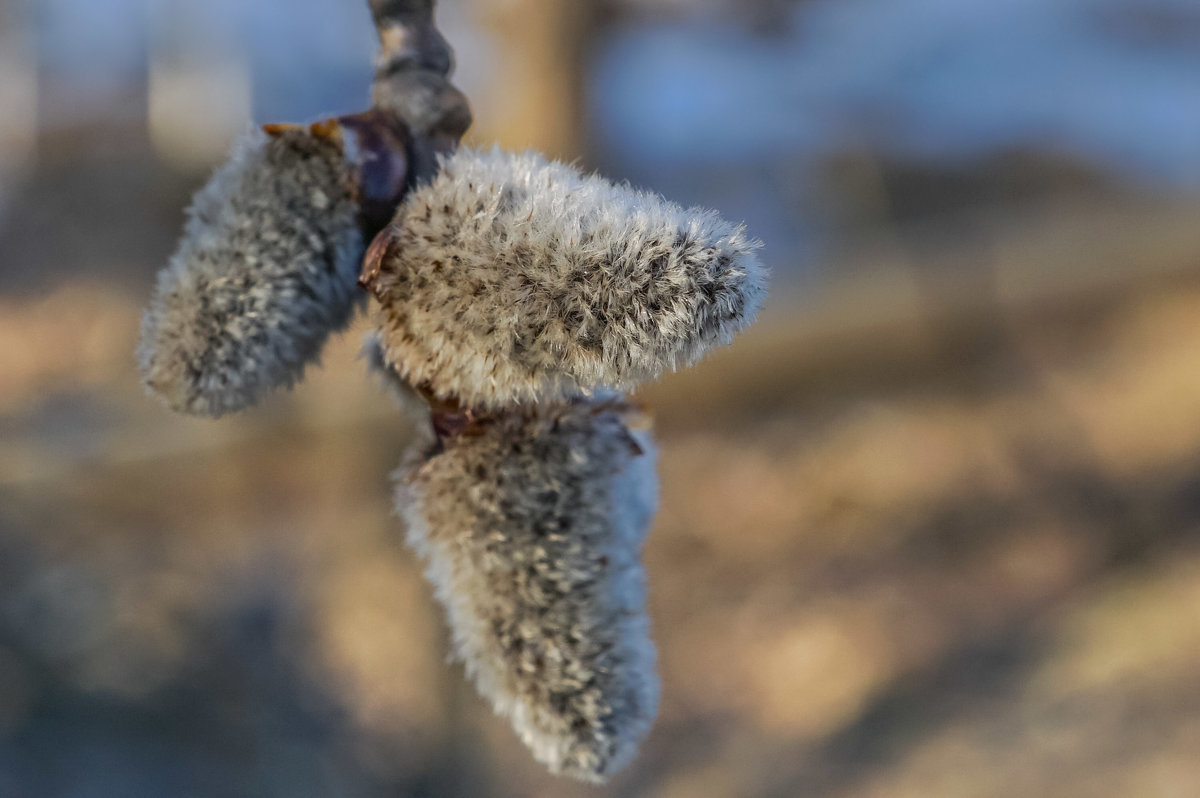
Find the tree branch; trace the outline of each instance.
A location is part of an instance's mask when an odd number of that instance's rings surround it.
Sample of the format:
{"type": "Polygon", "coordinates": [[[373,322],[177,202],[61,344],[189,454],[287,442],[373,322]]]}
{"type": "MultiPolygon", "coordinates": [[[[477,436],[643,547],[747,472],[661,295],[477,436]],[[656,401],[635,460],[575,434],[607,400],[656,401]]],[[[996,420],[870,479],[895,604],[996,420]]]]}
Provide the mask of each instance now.
{"type": "Polygon", "coordinates": [[[376,75],[373,91],[373,106],[394,114],[405,122],[418,140],[411,166],[418,181],[430,177],[436,168],[436,153],[453,150],[472,122],[468,99],[448,81],[453,65],[452,49],[436,27],[434,19],[435,0],[368,0],[380,38],[381,50],[376,61],[376,75]]]}
{"type": "Polygon", "coordinates": [[[434,0],[370,0],[370,5],[382,46],[378,67],[381,77],[392,71],[417,68],[448,75],[453,66],[452,52],[447,42],[437,30],[433,18],[434,0]]]}
{"type": "Polygon", "coordinates": [[[378,25],[385,24],[386,21],[406,16],[415,15],[431,16],[435,5],[434,0],[369,0],[372,12],[378,25]]]}

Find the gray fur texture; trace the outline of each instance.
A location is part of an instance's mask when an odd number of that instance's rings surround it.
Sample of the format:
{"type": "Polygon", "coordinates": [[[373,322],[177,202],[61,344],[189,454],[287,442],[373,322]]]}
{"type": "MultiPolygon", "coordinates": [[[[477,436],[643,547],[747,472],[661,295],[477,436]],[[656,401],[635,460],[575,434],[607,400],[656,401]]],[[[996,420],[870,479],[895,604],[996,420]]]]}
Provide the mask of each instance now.
{"type": "Polygon", "coordinates": [[[355,285],[364,246],[354,194],[353,170],[337,137],[320,137],[308,128],[292,128],[272,137],[258,130],[242,139],[228,161],[195,197],[179,248],[159,277],[155,293],[144,317],[137,355],[146,388],[177,411],[216,417],[249,406],[274,387],[291,386],[318,355],[329,333],[345,327],[362,295],[355,285]]]}
{"type": "Polygon", "coordinates": [[[763,299],[765,274],[754,253],[761,244],[710,211],[683,208],[654,195],[613,184],[538,155],[464,149],[447,158],[435,180],[409,195],[390,228],[368,284],[382,305],[381,329],[388,362],[411,383],[428,385],[439,395],[457,397],[466,406],[484,408],[584,394],[603,389],[625,390],[696,360],[714,346],[725,344],[753,320],[763,299]]]}
{"type": "Polygon", "coordinates": [[[658,690],[654,648],[649,636],[640,548],[658,502],[654,449],[648,433],[627,428],[631,412],[616,402],[553,403],[499,414],[413,459],[397,472],[397,507],[408,523],[410,543],[427,562],[427,574],[447,612],[455,651],[479,690],[512,725],[535,756],[554,772],[589,781],[602,781],[631,759],[657,712],[658,690]]]}

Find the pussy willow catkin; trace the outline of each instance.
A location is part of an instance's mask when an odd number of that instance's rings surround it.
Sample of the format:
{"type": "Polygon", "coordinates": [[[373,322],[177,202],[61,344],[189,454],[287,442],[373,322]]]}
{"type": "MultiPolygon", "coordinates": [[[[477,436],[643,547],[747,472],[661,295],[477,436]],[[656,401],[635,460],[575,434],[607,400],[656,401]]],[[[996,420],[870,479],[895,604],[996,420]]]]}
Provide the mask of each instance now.
{"type": "Polygon", "coordinates": [[[557,398],[600,389],[627,390],[668,370],[691,364],[714,346],[726,344],[755,317],[764,296],[764,274],[755,254],[760,244],[709,210],[685,209],[658,196],[609,182],[536,155],[462,149],[446,160],[434,181],[409,195],[388,232],[390,240],[372,267],[369,285],[381,304],[381,335],[388,362],[408,381],[428,384],[472,407],[500,407],[513,402],[557,398]]]}
{"type": "Polygon", "coordinates": [[[345,129],[333,120],[309,127],[277,127],[271,134],[258,130],[242,138],[228,161],[194,198],[179,247],[161,276],[143,321],[138,357],[146,387],[175,410],[216,417],[252,404],[273,388],[292,385],[317,357],[329,333],[345,327],[363,296],[355,284],[365,244],[360,159],[378,156],[363,149],[358,139],[365,122],[345,129]]]}
{"type": "Polygon", "coordinates": [[[396,502],[448,617],[456,654],[481,692],[550,770],[585,780],[602,781],[630,759],[652,725],[659,698],[639,551],[658,503],[654,447],[646,425],[619,393],[693,361],[750,325],[763,300],[766,276],[755,255],[760,244],[710,211],[689,209],[531,154],[462,150],[435,165],[436,140],[408,148],[418,136],[379,110],[307,127],[274,127],[247,137],[194,201],[180,247],[162,274],[144,319],[138,355],[147,387],[176,410],[215,417],[251,405],[270,390],[299,380],[331,332],[345,327],[362,297],[358,278],[379,303],[366,360],[420,429],[413,452],[397,474],[396,502]],[[368,249],[365,237],[387,223],[368,249]]]}
{"type": "Polygon", "coordinates": [[[410,544],[427,560],[427,573],[449,618],[455,652],[479,690],[507,718],[537,758],[554,772],[593,781],[602,779],[629,761],[656,715],[659,689],[645,608],[645,586],[639,551],[657,506],[656,456],[649,435],[628,427],[636,414],[614,398],[606,401],[552,402],[487,420],[417,456],[397,472],[396,506],[408,523],[410,544]]]}

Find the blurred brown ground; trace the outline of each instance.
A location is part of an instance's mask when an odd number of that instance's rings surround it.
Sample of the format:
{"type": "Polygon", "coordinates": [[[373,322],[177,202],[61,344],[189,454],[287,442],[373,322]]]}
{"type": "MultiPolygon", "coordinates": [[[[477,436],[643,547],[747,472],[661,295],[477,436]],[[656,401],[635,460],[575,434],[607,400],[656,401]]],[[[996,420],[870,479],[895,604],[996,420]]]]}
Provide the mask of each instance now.
{"type": "MultiPolygon", "coordinates": [[[[443,20],[459,19],[460,76],[477,112],[474,143],[541,148],[676,195],[752,198],[833,245],[819,269],[769,240],[765,259],[781,274],[760,324],[726,351],[645,391],[662,442],[662,509],[645,552],[663,688],[661,716],[636,762],[604,789],[550,778],[446,661],[446,630],[391,505],[388,479],[411,433],[355,357],[365,323],[335,341],[301,388],[216,424],[171,415],[141,393],[132,356],[141,306],[174,241],[188,196],[203,179],[150,147],[142,80],[106,102],[105,117],[37,131],[37,162],[1,188],[0,363],[0,798],[290,798],[662,796],[666,798],[1192,798],[1200,793],[1200,276],[1200,205],[1149,185],[1132,186],[1063,152],[1002,152],[981,161],[898,163],[853,145],[809,171],[800,153],[679,165],[677,175],[632,175],[595,137],[587,96],[591,53],[630,6],[729,8],[772,36],[793,0],[591,3],[557,0],[443,3],[443,20]]],[[[42,99],[48,109],[87,92],[42,65],[42,99]]],[[[1171,21],[1162,36],[1194,29],[1171,21]]]]}
{"type": "Polygon", "coordinates": [[[972,240],[880,240],[830,268],[842,277],[802,297],[781,285],[760,325],[727,351],[645,393],[662,438],[663,509],[645,552],[664,689],[660,719],[637,762],[602,791],[549,778],[445,661],[445,630],[390,504],[388,480],[410,434],[354,358],[362,325],[335,342],[302,388],[218,424],[173,417],[142,395],[132,363],[141,294],[80,278],[0,302],[0,796],[590,795],[719,796],[1193,796],[1200,784],[1200,233],[1195,205],[1122,203],[987,221],[972,240]]]}

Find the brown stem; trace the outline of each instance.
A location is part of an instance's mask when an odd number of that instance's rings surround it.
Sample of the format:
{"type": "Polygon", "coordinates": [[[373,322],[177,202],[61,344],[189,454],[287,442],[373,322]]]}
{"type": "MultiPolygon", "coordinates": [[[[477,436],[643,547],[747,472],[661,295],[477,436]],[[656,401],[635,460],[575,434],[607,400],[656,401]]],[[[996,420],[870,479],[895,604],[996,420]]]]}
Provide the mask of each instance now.
{"type": "Polygon", "coordinates": [[[436,27],[434,19],[434,0],[369,0],[381,44],[373,93],[373,106],[399,116],[414,134],[410,168],[412,177],[418,181],[430,178],[436,168],[436,154],[453,150],[472,122],[467,98],[447,79],[454,65],[451,48],[436,27]]]}
{"type": "Polygon", "coordinates": [[[385,25],[388,21],[403,17],[417,15],[431,18],[435,4],[434,0],[370,0],[370,6],[377,25],[385,25]]]}
{"type": "Polygon", "coordinates": [[[383,48],[376,68],[379,79],[394,71],[416,68],[446,75],[453,69],[452,50],[436,28],[433,17],[434,0],[370,0],[371,9],[383,48]]]}

